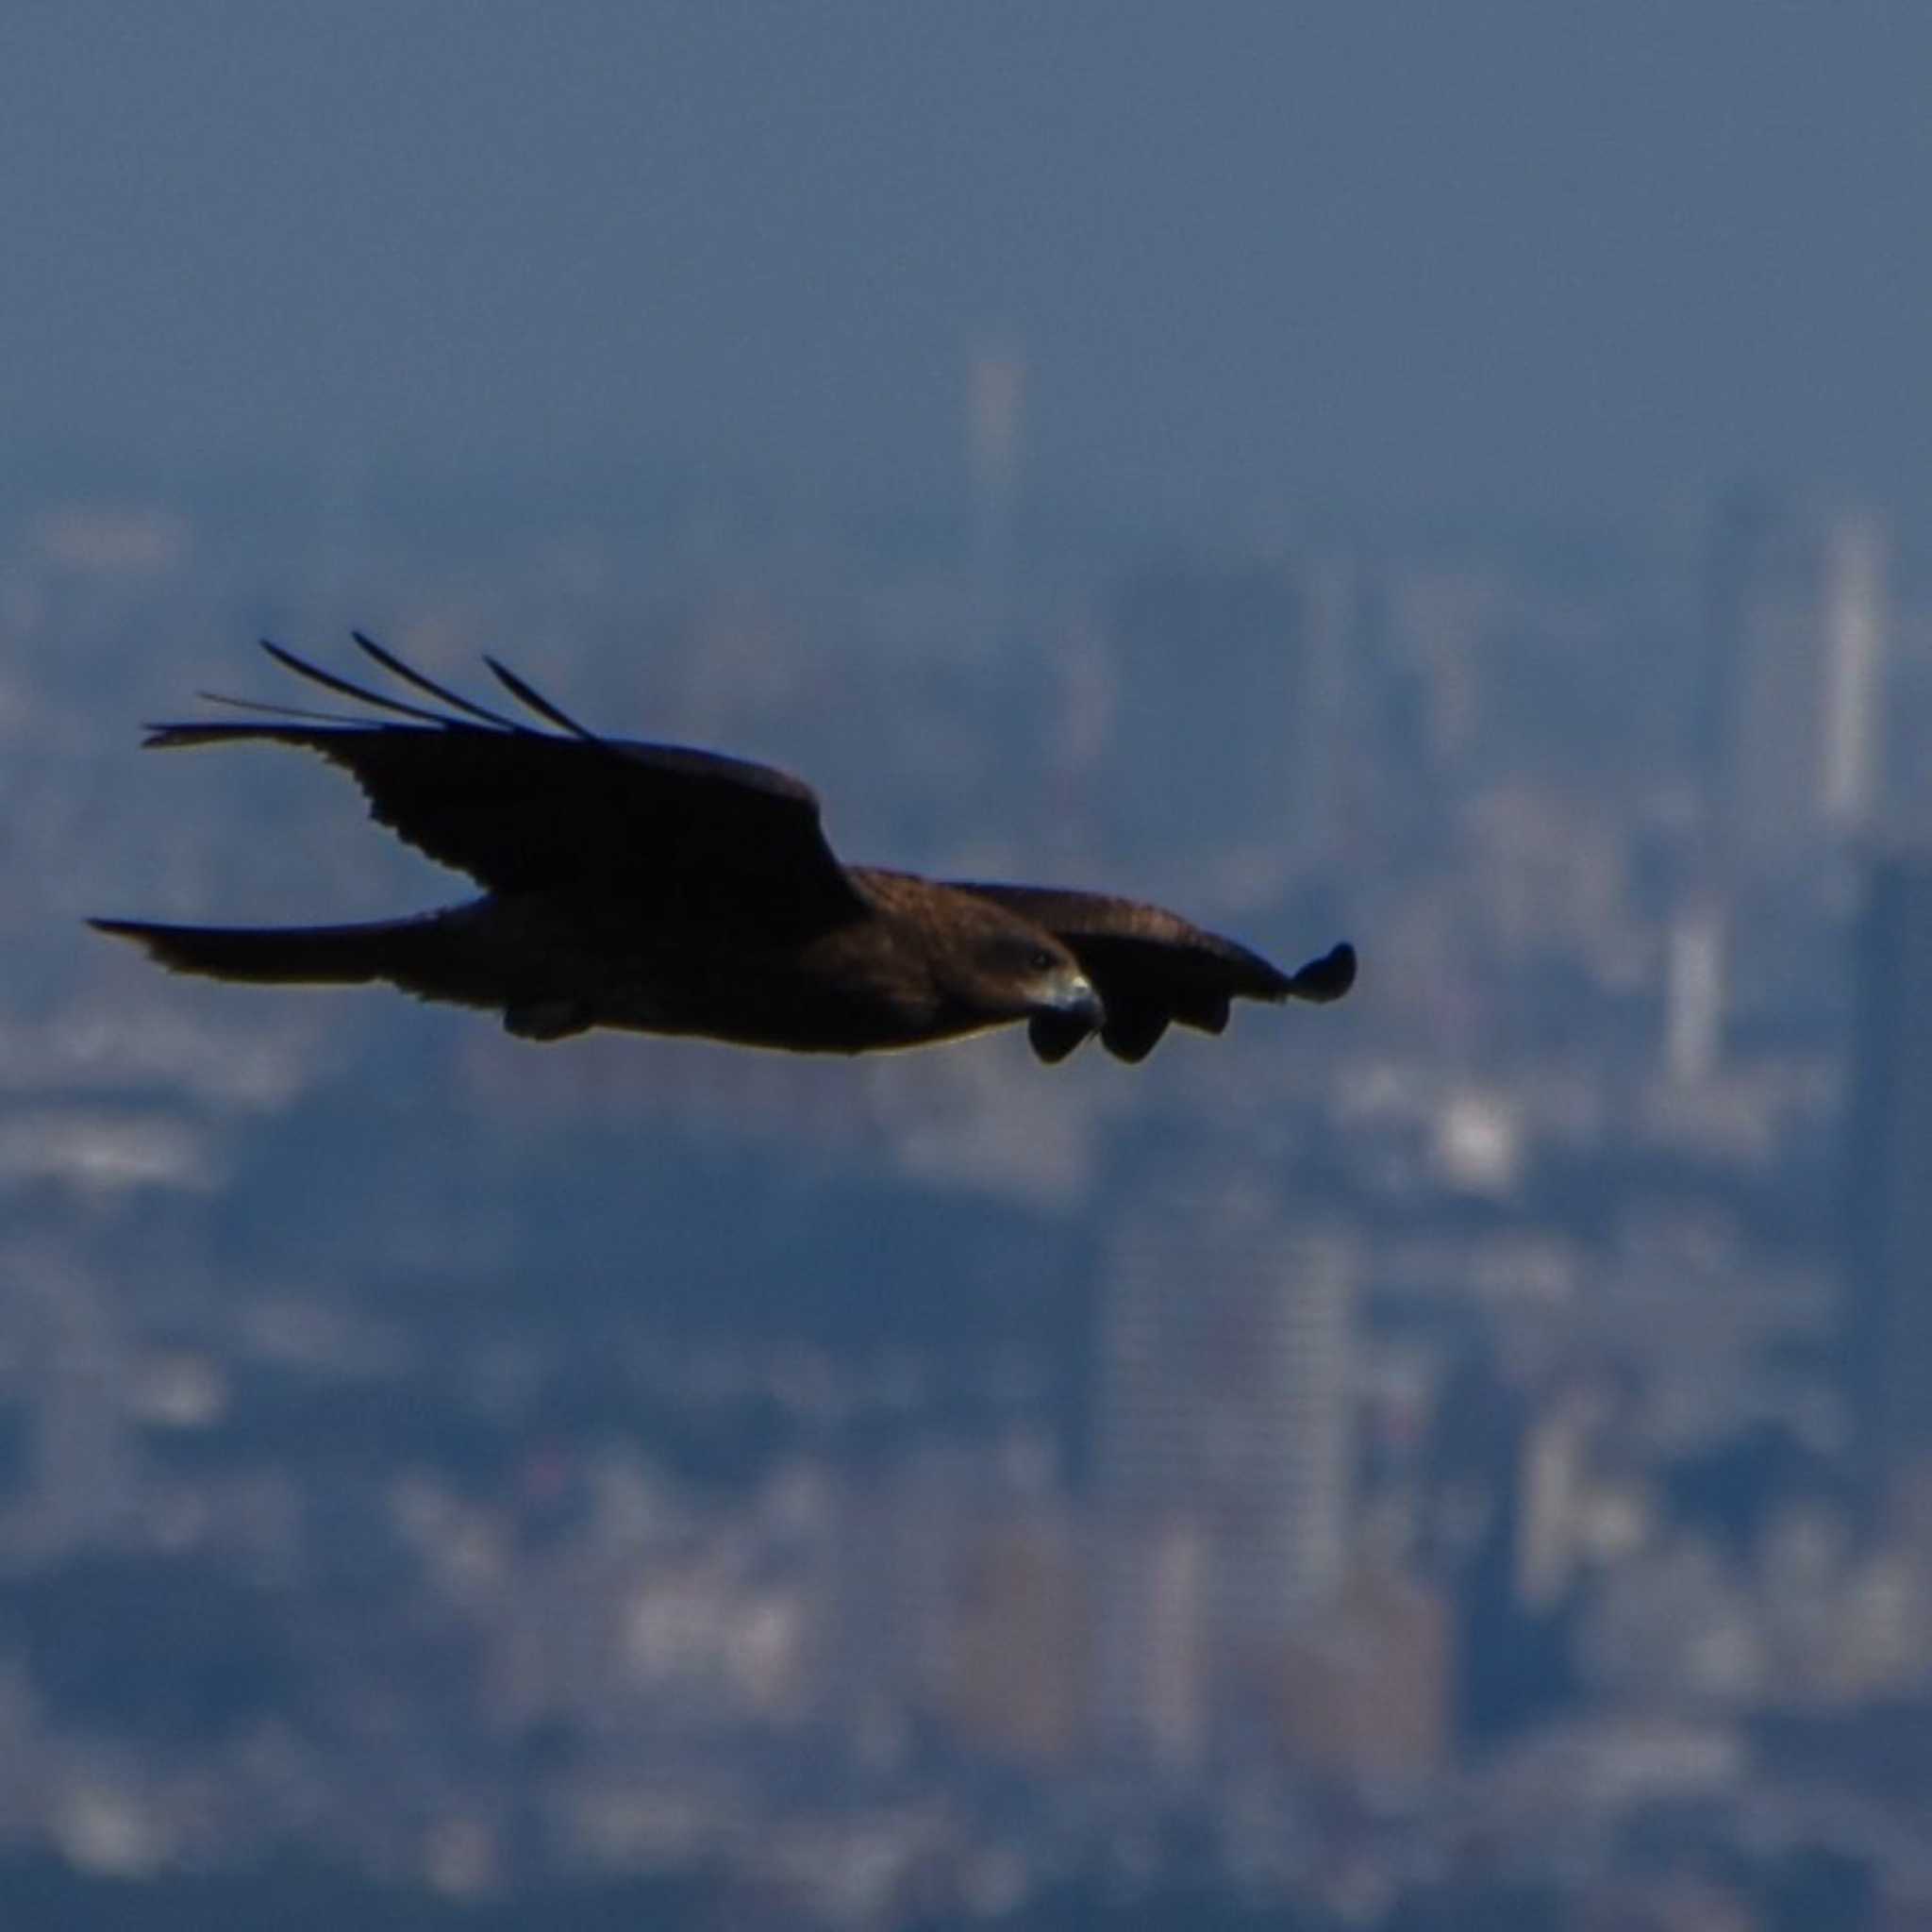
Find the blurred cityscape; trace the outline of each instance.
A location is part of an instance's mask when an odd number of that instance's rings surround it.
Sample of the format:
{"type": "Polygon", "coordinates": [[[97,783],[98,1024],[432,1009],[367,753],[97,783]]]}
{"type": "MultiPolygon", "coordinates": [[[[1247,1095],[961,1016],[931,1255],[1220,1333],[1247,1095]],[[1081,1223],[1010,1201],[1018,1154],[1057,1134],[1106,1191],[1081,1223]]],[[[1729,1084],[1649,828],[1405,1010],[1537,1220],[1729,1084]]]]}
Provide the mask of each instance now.
{"type": "Polygon", "coordinates": [[[1911,841],[1932,762],[1932,633],[1902,536],[1872,504],[1743,490],[1633,532],[1350,531],[1227,513],[1161,536],[1048,526],[1017,501],[1023,371],[1004,348],[975,365],[960,504],[865,514],[770,487],[613,472],[558,494],[552,516],[368,476],[0,495],[0,1907],[9,1924],[212,1923],[237,1900],[331,1899],[315,1923],[910,1926],[1105,1924],[1662,1928],[1932,1927],[1932,849],[1911,841]],[[79,929],[82,915],[345,920],[463,894],[369,825],[341,775],[275,754],[140,756],[141,720],[194,713],[196,688],[283,694],[249,640],[265,631],[327,658],[356,623],[464,688],[488,649],[606,728],[764,757],[810,779],[843,856],[943,873],[1084,884],[1164,901],[1292,963],[1349,935],[1365,962],[1356,996],[1329,1011],[1242,1009],[1224,1040],[1174,1036],[1139,1070],[1089,1050],[1048,1071],[1015,1033],[879,1062],[818,1062],[619,1037],[533,1050],[475,1017],[375,994],[274,994],[172,979],[79,929]]]}

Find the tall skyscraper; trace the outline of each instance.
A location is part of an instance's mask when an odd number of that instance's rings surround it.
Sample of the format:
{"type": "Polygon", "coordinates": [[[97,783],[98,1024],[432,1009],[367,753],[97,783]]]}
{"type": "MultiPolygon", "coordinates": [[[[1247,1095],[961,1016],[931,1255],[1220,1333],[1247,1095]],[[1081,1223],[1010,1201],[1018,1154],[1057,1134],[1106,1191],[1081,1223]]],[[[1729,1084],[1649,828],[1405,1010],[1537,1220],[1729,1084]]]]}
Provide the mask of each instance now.
{"type": "Polygon", "coordinates": [[[1857,944],[1858,995],[1844,1143],[1847,1163],[1843,1321],[1845,1390],[1868,1483],[1878,1496],[1932,1479],[1932,848],[1885,854],[1873,868],[1857,944]]]}
{"type": "Polygon", "coordinates": [[[1824,516],[1760,496],[1740,495],[1717,519],[1708,553],[1706,605],[1707,680],[1699,748],[1713,842],[1723,866],[1760,875],[1811,863],[1821,844],[1862,829],[1878,799],[1886,622],[1883,531],[1874,516],[1854,508],[1824,516]]]}
{"type": "Polygon", "coordinates": [[[1337,1586],[1343,1565],[1349,1464],[1349,1256],[1340,1240],[1290,1228],[1258,1181],[1226,1181],[1176,1189],[1153,1200],[1124,1226],[1107,1258],[1101,1333],[1097,1475],[1101,1542],[1097,1727],[1116,1747],[1186,1769],[1209,1748],[1222,1721],[1306,1612],[1337,1586]]]}
{"type": "Polygon", "coordinates": [[[1855,832],[1866,826],[1878,801],[1886,608],[1884,532],[1874,516],[1851,510],[1836,518],[1826,534],[1823,568],[1823,624],[1825,667],[1821,807],[1827,821],[1839,832],[1855,832]]]}
{"type": "Polygon", "coordinates": [[[1719,1064],[1724,1043],[1726,930],[1723,911],[1714,895],[1706,894],[1681,904],[1667,930],[1665,946],[1664,1057],[1669,1077],[1679,1086],[1694,1086],[1708,1078],[1719,1064]]]}

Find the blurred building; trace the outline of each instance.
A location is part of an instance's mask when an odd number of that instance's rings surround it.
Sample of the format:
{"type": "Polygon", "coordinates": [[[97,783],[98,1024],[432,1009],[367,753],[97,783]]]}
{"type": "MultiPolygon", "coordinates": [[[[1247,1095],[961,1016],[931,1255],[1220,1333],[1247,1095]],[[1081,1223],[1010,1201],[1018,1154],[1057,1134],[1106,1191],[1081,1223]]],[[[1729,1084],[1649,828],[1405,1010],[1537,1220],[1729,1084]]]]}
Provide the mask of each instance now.
{"type": "Polygon", "coordinates": [[[1334,1600],[1286,1642],[1275,1690],[1282,1744],[1290,1757],[1304,1769],[1351,1781],[1378,1784],[1421,1782],[1446,1760],[1450,1741],[1453,1646],[1449,1608],[1441,1594],[1389,1567],[1366,1563],[1354,1570],[1334,1600]]]}
{"type": "Polygon", "coordinates": [[[1577,1455],[1563,1440],[1572,1430],[1562,1422],[1554,1434],[1541,1430],[1535,1399],[1488,1359],[1474,1357],[1458,1366],[1440,1391],[1423,1461],[1428,1473],[1418,1551],[1426,1576],[1455,1606],[1449,1706],[1463,1741],[1484,1745],[1546,1720],[1572,1696],[1568,1587],[1575,1566],[1573,1507],[1578,1491],[1577,1455]]]}
{"type": "Polygon", "coordinates": [[[1045,1498],[1011,1499],[978,1522],[963,1544],[952,1599],[943,1704],[958,1740],[991,1756],[1038,1766],[1064,1764],[1081,1740],[1085,1716],[1088,1619],[1079,1541],[1073,1518],[1061,1501],[1045,1498]]]}
{"type": "Polygon", "coordinates": [[[1291,1230],[1258,1183],[1234,1181],[1165,1191],[1124,1227],[1106,1259],[1098,1412],[1099,1629],[1097,1731],[1113,1749],[1185,1770],[1209,1751],[1230,1719],[1252,1713],[1253,1671],[1281,1655],[1286,1636],[1336,1588],[1342,1571],[1348,1489],[1350,1260],[1339,1241],[1291,1230]]]}
{"type": "Polygon", "coordinates": [[[1717,1071],[1723,1053],[1724,1036],[1727,930],[1723,907],[1714,893],[1687,899],[1675,908],[1665,934],[1664,984],[1664,1058],[1667,1074],[1674,1085],[1692,1088],[1706,1081],[1717,1071]]]}
{"type": "Polygon", "coordinates": [[[917,1726],[939,1725],[951,1742],[979,1755],[1035,1767],[1064,1761],[1081,1742],[1087,1697],[1089,1604],[1081,1527],[1048,1465],[1022,1441],[990,1457],[984,1444],[928,1441],[859,1491],[857,1507],[843,1512],[829,1669],[830,1701],[851,1726],[863,1754],[875,1763],[904,1752],[917,1726]]]}
{"type": "Polygon", "coordinates": [[[1698,748],[1713,840],[1723,864],[1747,874],[1776,875],[1815,858],[1822,844],[1863,827],[1878,802],[1881,707],[1886,629],[1885,538],[1877,520],[1860,509],[1816,515],[1761,494],[1734,497],[1718,516],[1708,552],[1706,591],[1707,696],[1698,748]]]}
{"type": "Polygon", "coordinates": [[[1882,526],[1872,514],[1854,510],[1838,516],[1825,534],[1823,565],[1823,624],[1825,675],[1821,807],[1827,823],[1842,833],[1865,827],[1880,802],[1880,759],[1884,659],[1887,626],[1886,542],[1882,526]]]}
{"type": "Polygon", "coordinates": [[[1846,1131],[1843,1336],[1847,1406],[1861,1438],[1863,1473],[1874,1494],[1901,1495],[1932,1474],[1932,849],[1888,852],[1873,867],[1857,943],[1857,1006],[1849,1083],[1846,1131]]]}

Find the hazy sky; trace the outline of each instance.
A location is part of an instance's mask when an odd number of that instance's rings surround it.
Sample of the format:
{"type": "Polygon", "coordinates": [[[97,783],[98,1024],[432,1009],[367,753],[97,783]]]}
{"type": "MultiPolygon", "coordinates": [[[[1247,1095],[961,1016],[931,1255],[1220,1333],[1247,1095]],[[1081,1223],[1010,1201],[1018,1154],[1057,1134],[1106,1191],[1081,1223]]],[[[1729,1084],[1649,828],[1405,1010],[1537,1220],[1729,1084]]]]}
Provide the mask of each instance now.
{"type": "Polygon", "coordinates": [[[1041,501],[1158,511],[1228,497],[1477,510],[1635,508],[1742,473],[1854,487],[1921,510],[1932,438],[1932,6],[1760,0],[1336,0],[1336,4],[557,4],[0,0],[0,430],[12,452],[78,450],[184,473],[230,458],[514,464],[594,450],[755,467],[876,498],[954,478],[966,346],[1002,330],[1028,356],[1031,486],[1041,501]]]}

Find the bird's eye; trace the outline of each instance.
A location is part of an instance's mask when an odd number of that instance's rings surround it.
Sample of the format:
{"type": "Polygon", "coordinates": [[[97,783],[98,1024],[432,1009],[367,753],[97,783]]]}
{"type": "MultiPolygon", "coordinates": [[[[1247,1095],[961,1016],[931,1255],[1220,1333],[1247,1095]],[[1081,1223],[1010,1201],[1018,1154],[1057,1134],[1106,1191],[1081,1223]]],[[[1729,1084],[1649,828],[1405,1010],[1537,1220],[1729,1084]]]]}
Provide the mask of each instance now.
{"type": "Polygon", "coordinates": [[[1045,973],[1051,971],[1057,963],[1053,956],[1043,948],[1035,948],[1031,954],[1029,963],[1032,970],[1038,973],[1045,973]]]}

